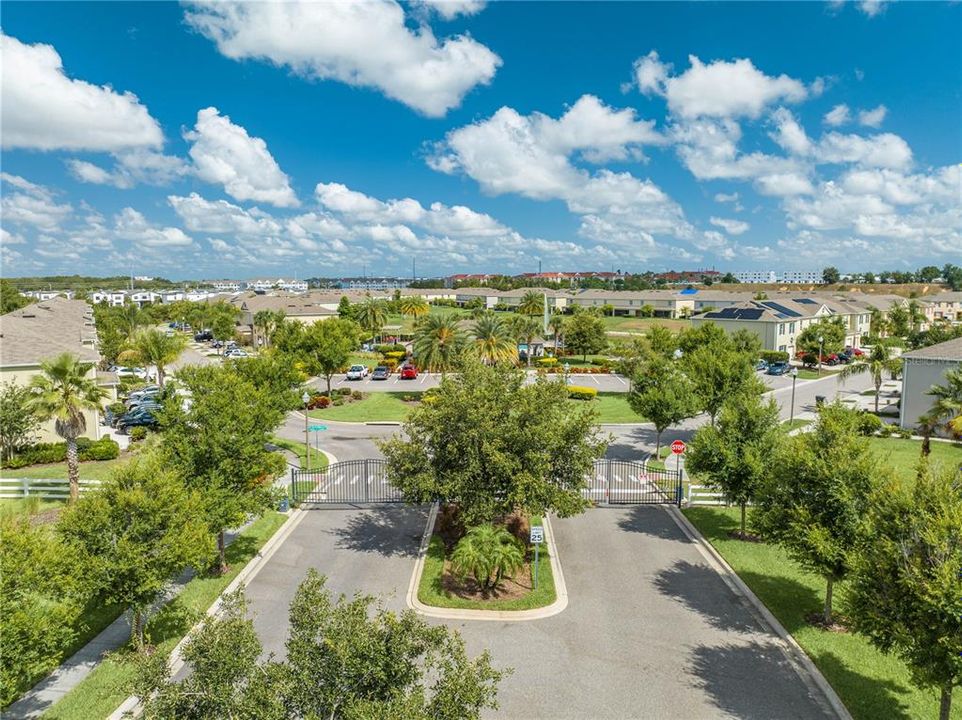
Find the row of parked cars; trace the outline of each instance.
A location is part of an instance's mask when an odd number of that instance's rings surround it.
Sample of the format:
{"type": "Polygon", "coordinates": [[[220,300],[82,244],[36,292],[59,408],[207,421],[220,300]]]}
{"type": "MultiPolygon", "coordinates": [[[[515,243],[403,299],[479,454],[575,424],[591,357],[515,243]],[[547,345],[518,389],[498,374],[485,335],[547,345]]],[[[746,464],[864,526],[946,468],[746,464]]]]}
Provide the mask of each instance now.
{"type": "MultiPolygon", "coordinates": [[[[390,368],[384,365],[376,366],[372,372],[368,367],[364,365],[357,364],[351,366],[346,373],[346,380],[362,380],[370,375],[370,380],[387,380],[391,373],[390,368]]],[[[401,380],[412,379],[416,379],[418,375],[418,371],[416,366],[410,363],[406,363],[399,368],[399,375],[401,380]]]]}
{"type": "MultiPolygon", "coordinates": [[[[823,365],[832,366],[850,363],[864,354],[862,350],[852,347],[846,347],[843,351],[822,356],[821,361],[823,365]]],[[[768,362],[764,360],[758,360],[755,366],[756,371],[760,371],[776,377],[790,372],[792,367],[788,361],[768,362]]],[[[818,365],[819,359],[817,354],[801,351],[796,355],[796,359],[801,361],[808,365],[818,365]]]]}
{"type": "Polygon", "coordinates": [[[207,342],[212,349],[223,350],[224,357],[231,358],[242,358],[247,357],[250,355],[232,340],[223,341],[214,339],[213,333],[209,330],[205,329],[195,334],[194,337],[195,342],[207,342]]]}
{"type": "Polygon", "coordinates": [[[147,427],[155,427],[157,423],[156,413],[162,408],[162,389],[157,385],[149,385],[145,387],[130,393],[124,402],[125,409],[123,413],[115,414],[108,408],[105,419],[108,425],[114,427],[124,435],[132,428],[140,426],[147,427]]]}

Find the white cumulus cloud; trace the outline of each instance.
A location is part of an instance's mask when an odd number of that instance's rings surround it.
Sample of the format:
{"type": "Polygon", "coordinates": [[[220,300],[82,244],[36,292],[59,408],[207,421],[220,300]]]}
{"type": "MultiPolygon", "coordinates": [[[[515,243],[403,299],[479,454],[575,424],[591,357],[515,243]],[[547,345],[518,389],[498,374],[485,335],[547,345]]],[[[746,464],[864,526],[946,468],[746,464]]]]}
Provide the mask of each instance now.
{"type": "Polygon", "coordinates": [[[731,219],[716,217],[712,216],[709,221],[711,224],[721,228],[730,235],[741,235],[750,229],[749,223],[735,219],[731,219]]]}

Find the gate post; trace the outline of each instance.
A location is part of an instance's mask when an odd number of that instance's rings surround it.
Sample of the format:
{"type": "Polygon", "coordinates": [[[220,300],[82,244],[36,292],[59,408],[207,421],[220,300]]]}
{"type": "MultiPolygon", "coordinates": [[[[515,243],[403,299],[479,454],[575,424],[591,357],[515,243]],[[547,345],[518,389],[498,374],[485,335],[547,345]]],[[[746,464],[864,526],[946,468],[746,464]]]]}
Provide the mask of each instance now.
{"type": "Polygon", "coordinates": [[[607,459],[605,461],[605,505],[610,505],[610,491],[612,468],[612,464],[611,460],[607,459]]]}
{"type": "Polygon", "coordinates": [[[370,485],[371,481],[370,468],[370,459],[364,459],[364,501],[368,502],[370,498],[370,485]]]}
{"type": "Polygon", "coordinates": [[[295,467],[291,467],[290,473],[291,475],[290,483],[291,485],[291,497],[292,503],[297,502],[298,498],[297,499],[295,467]]]}
{"type": "Polygon", "coordinates": [[[681,506],[683,497],[683,472],[681,467],[679,466],[677,470],[676,489],[676,504],[679,508],[681,506]]]}

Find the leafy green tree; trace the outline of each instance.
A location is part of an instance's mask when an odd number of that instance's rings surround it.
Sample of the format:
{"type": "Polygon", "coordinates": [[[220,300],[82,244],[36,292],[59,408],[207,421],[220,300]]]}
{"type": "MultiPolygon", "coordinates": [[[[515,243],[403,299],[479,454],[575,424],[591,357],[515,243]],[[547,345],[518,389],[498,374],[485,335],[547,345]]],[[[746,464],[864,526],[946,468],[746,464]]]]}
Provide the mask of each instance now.
{"type": "Polygon", "coordinates": [[[99,304],[94,306],[93,310],[98,342],[97,347],[102,359],[101,367],[106,368],[117,364],[119,355],[124,349],[127,337],[116,309],[104,304],[99,304]]]}
{"type": "Polygon", "coordinates": [[[689,445],[686,463],[688,472],[704,477],[708,484],[721,490],[728,501],[740,506],[741,516],[741,537],[746,539],[746,505],[754,501],[758,490],[770,472],[772,456],[777,453],[781,438],[779,412],[774,400],[763,401],[762,396],[753,392],[740,392],[731,396],[722,404],[717,424],[700,427],[689,445]]]}
{"type": "Polygon", "coordinates": [[[58,664],[65,649],[76,637],[76,623],[84,605],[91,595],[85,579],[87,575],[79,554],[51,531],[49,526],[34,522],[27,514],[0,513],[0,615],[3,619],[3,651],[0,655],[0,705],[5,707],[38,681],[58,664]]]}
{"type": "Polygon", "coordinates": [[[504,362],[516,362],[518,355],[517,345],[508,328],[498,316],[491,314],[485,314],[474,323],[472,334],[474,338],[472,348],[479,359],[486,364],[493,365],[504,362]]]}
{"type": "Polygon", "coordinates": [[[831,318],[824,318],[815,323],[809,325],[796,337],[796,344],[797,348],[806,352],[817,354],[821,351],[826,355],[839,352],[843,349],[845,344],[846,330],[844,322],[840,317],[836,316],[831,318]],[[819,342],[818,337],[823,337],[823,343],[819,342]]]}
{"type": "Polygon", "coordinates": [[[338,306],[338,316],[342,319],[354,320],[355,308],[352,304],[347,296],[341,296],[338,306]]]}
{"type": "Polygon", "coordinates": [[[83,362],[77,357],[69,353],[63,353],[52,360],[41,362],[41,374],[34,376],[30,382],[31,399],[30,408],[41,421],[54,420],[56,433],[65,440],[71,503],[79,498],[79,464],[77,440],[87,429],[85,411],[99,411],[107,394],[105,390],[97,385],[96,379],[90,376],[94,364],[83,362]]]}
{"type": "Polygon", "coordinates": [[[566,348],[574,354],[582,354],[584,360],[588,359],[586,355],[602,352],[607,346],[607,337],[603,319],[594,313],[580,310],[566,320],[565,327],[565,338],[566,348]]]}
{"type": "Polygon", "coordinates": [[[740,329],[730,335],[731,344],[735,351],[746,355],[752,358],[757,358],[762,349],[760,337],[755,333],[745,329],[740,329]]]}
{"type": "Polygon", "coordinates": [[[522,315],[536,316],[542,314],[544,309],[544,294],[532,290],[525,293],[520,300],[517,310],[522,315]]]}
{"type": "Polygon", "coordinates": [[[387,313],[383,302],[374,298],[368,296],[363,302],[355,306],[354,317],[359,326],[373,338],[379,337],[383,328],[387,321],[387,313]]]}
{"type": "Polygon", "coordinates": [[[250,382],[255,386],[265,390],[277,410],[284,413],[299,407],[301,403],[301,385],[307,379],[306,374],[299,369],[296,363],[292,363],[289,357],[273,347],[255,356],[232,360],[233,371],[250,382]]]}
{"type": "Polygon", "coordinates": [[[701,346],[683,356],[680,364],[692,384],[701,409],[708,413],[713,424],[725,400],[734,395],[744,392],[752,392],[759,394],[765,389],[754,373],[754,356],[738,351],[726,336],[725,340],[701,346]]]}
{"type": "Polygon", "coordinates": [[[839,374],[839,378],[843,382],[851,376],[868,373],[872,379],[875,390],[875,413],[879,412],[879,394],[883,379],[883,373],[887,371],[893,378],[901,372],[902,362],[901,357],[893,357],[887,345],[880,343],[874,346],[867,357],[863,355],[844,367],[839,374]]]}
{"type": "Polygon", "coordinates": [[[458,374],[445,378],[432,398],[415,409],[404,424],[404,436],[395,436],[380,444],[388,463],[387,474],[391,483],[399,488],[408,502],[419,503],[441,498],[458,505],[466,525],[480,524],[517,510],[537,515],[549,511],[565,517],[583,511],[588,503],[580,494],[595,459],[603,454],[605,445],[595,424],[595,413],[587,403],[573,408],[565,384],[541,378],[526,386],[524,370],[503,366],[491,367],[475,362],[463,362],[458,374]]]}
{"type": "Polygon", "coordinates": [[[910,669],[913,682],[921,688],[934,688],[941,692],[940,720],[950,720],[953,689],[962,684],[962,544],[959,540],[962,523],[962,483],[957,472],[934,474],[924,462],[914,483],[889,482],[873,494],[867,509],[867,539],[856,553],[848,596],[849,611],[854,629],[866,636],[879,650],[899,656],[910,669]]]}
{"type": "Polygon", "coordinates": [[[453,368],[459,360],[466,347],[467,340],[455,315],[428,315],[417,325],[413,343],[413,352],[419,367],[430,372],[441,372],[442,375],[453,368]]]}
{"type": "Polygon", "coordinates": [[[31,404],[32,393],[28,388],[12,381],[5,383],[0,383],[0,449],[3,459],[9,459],[13,454],[32,442],[40,424],[36,414],[31,404]]]}
{"type": "Polygon", "coordinates": [[[904,337],[909,334],[910,326],[910,317],[908,308],[905,303],[900,303],[892,306],[888,312],[888,325],[892,334],[897,337],[904,337]]]}
{"type": "Polygon", "coordinates": [[[837,403],[822,408],[814,430],[789,438],[775,460],[772,472],[759,489],[752,521],[761,534],[785,548],[791,558],[826,581],[826,593],[823,616],[825,624],[832,623],[832,597],[834,583],[843,580],[850,570],[853,553],[861,538],[863,520],[871,494],[886,472],[872,452],[867,439],[859,434],[859,414],[837,403]]]}
{"type": "Polygon", "coordinates": [[[285,315],[283,310],[274,311],[270,310],[260,310],[252,317],[252,325],[254,332],[254,345],[271,345],[273,335],[279,325],[284,321],[285,315]]]}
{"type": "Polygon", "coordinates": [[[948,432],[958,438],[962,436],[962,368],[958,368],[947,373],[945,377],[946,381],[945,385],[934,385],[926,392],[935,398],[931,411],[936,422],[944,425],[948,432]]]}
{"type": "Polygon", "coordinates": [[[131,640],[139,648],[143,647],[146,615],[165,589],[186,567],[195,566],[209,556],[212,544],[204,519],[201,498],[195,493],[187,490],[183,481],[157,453],[147,453],[120,467],[94,492],[88,493],[64,513],[58,525],[58,531],[66,542],[78,547],[101,597],[107,602],[124,606],[132,613],[131,640]]]}
{"type": "Polygon", "coordinates": [[[962,290],[962,268],[948,262],[943,268],[941,272],[941,276],[951,290],[956,291],[962,290]]]}
{"type": "Polygon", "coordinates": [[[8,313],[25,306],[33,302],[30,298],[21,294],[13,284],[8,279],[0,278],[0,315],[8,313]]]}
{"type": "Polygon", "coordinates": [[[911,332],[915,332],[919,330],[926,319],[924,314],[918,301],[914,299],[910,299],[906,306],[906,309],[909,328],[911,332]]]}
{"type": "Polygon", "coordinates": [[[331,382],[334,375],[344,369],[348,362],[352,353],[358,348],[360,331],[355,321],[331,318],[326,320],[315,322],[304,329],[300,351],[300,355],[304,362],[304,368],[308,373],[322,376],[326,379],[328,396],[331,394],[331,382]]]}
{"type": "Polygon", "coordinates": [[[699,408],[693,385],[687,376],[679,370],[676,364],[657,355],[645,365],[633,378],[632,389],[627,399],[631,409],[655,425],[656,433],[656,458],[659,454],[661,438],[664,430],[696,414],[699,408]]]}
{"type": "Polygon", "coordinates": [[[740,284],[740,282],[731,272],[727,272],[721,279],[719,282],[723,284],[740,284]]]}
{"type": "Polygon", "coordinates": [[[724,329],[712,322],[706,322],[691,327],[679,333],[677,337],[675,347],[687,355],[704,346],[729,345],[729,338],[724,329]]]}
{"type": "Polygon", "coordinates": [[[266,449],[272,433],[283,417],[269,388],[258,387],[230,366],[193,366],[182,369],[178,377],[191,395],[190,409],[185,409],[175,397],[166,403],[160,417],[165,429],[161,436],[161,444],[170,465],[178,470],[189,486],[201,492],[208,528],[217,535],[220,570],[226,572],[224,529],[241,525],[250,515],[261,513],[272,504],[271,482],[283,469],[284,462],[280,455],[266,449]]]}
{"type": "Polygon", "coordinates": [[[840,274],[837,268],[833,266],[825,267],[822,274],[822,282],[825,284],[837,284],[840,280],[840,274]]]}
{"type": "Polygon", "coordinates": [[[521,542],[503,527],[489,524],[484,524],[470,528],[458,542],[451,556],[452,570],[462,579],[470,575],[482,590],[489,591],[497,588],[503,578],[517,572],[524,564],[525,551],[521,542]]]}
{"type": "Polygon", "coordinates": [[[225,341],[235,338],[237,322],[240,316],[240,309],[226,301],[218,301],[203,308],[205,325],[209,328],[215,340],[225,341]]]}
{"type": "Polygon", "coordinates": [[[634,336],[625,344],[621,345],[617,353],[617,361],[614,369],[621,375],[629,379],[629,392],[633,389],[634,379],[641,371],[645,364],[652,359],[653,353],[646,337],[642,336],[634,336]]]}
{"type": "Polygon", "coordinates": [[[888,331],[888,321],[883,311],[878,308],[872,308],[870,315],[870,327],[869,331],[871,336],[880,338],[885,336],[888,331]]]}
{"type": "Polygon", "coordinates": [[[645,333],[645,337],[652,351],[666,358],[671,358],[678,348],[678,336],[664,325],[657,324],[649,327],[645,333]]]}
{"type": "Polygon", "coordinates": [[[155,328],[142,328],[136,332],[128,342],[124,351],[120,353],[119,359],[125,362],[133,362],[147,367],[152,366],[156,367],[157,381],[159,386],[163,387],[166,375],[166,367],[176,361],[187,346],[187,342],[185,336],[179,334],[169,335],[155,328]]]}

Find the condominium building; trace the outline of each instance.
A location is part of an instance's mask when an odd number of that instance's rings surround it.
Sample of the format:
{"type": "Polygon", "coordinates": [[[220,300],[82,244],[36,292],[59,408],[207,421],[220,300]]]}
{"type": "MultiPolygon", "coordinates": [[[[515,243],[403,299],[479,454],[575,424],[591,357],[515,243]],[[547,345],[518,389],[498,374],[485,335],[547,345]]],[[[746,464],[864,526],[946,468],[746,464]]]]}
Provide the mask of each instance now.
{"type": "Polygon", "coordinates": [[[777,281],[786,284],[822,284],[822,274],[817,271],[784,271],[777,281]]]}
{"type": "Polygon", "coordinates": [[[767,271],[745,271],[733,273],[734,277],[741,283],[773,284],[777,282],[776,272],[769,270],[767,271]]]}
{"type": "Polygon", "coordinates": [[[918,426],[920,417],[931,410],[934,398],[927,393],[934,385],[945,385],[947,373],[962,367],[962,337],[909,352],[903,354],[902,385],[899,422],[901,427],[913,429],[918,426]]]}

